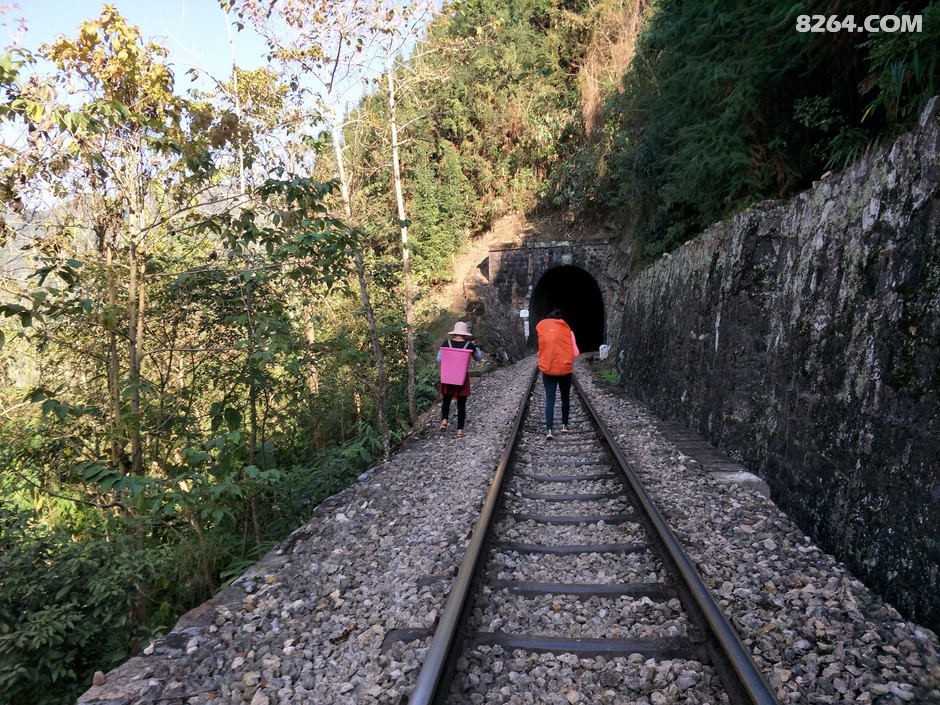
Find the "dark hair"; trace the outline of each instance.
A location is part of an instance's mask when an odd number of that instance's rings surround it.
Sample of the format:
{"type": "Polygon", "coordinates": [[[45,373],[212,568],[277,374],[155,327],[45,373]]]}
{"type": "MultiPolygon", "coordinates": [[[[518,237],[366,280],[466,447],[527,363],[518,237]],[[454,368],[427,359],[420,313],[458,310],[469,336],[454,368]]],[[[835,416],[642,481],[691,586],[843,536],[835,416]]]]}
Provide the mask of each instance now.
{"type": "Polygon", "coordinates": [[[558,319],[563,319],[563,314],[562,310],[558,308],[553,308],[546,318],[558,319]]]}

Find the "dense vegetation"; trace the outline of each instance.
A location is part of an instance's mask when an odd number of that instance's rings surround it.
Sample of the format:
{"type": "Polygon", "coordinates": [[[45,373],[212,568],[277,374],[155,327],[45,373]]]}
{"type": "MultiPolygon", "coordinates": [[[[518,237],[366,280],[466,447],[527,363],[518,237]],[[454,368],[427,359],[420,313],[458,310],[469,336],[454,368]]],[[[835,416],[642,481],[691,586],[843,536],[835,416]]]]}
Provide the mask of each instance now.
{"type": "Polygon", "coordinates": [[[879,1],[772,2],[768,3],[660,0],[639,38],[636,55],[618,91],[603,105],[600,126],[590,137],[572,127],[574,151],[557,169],[555,203],[584,212],[618,214],[633,227],[647,257],[672,249],[709,224],[760,200],[792,196],[828,170],[839,169],[871,148],[911,127],[929,98],[937,92],[940,4],[919,2],[903,6],[879,1]],[[813,33],[795,31],[799,15],[853,16],[858,24],[868,15],[922,14],[923,31],[915,34],[813,33]]]}
{"type": "MultiPolygon", "coordinates": [[[[451,260],[468,238],[512,210],[590,222],[613,222],[648,258],[671,249],[710,223],[762,199],[784,197],[911,126],[936,88],[940,2],[917,2],[901,7],[874,0],[805,2],[456,0],[418,32],[369,20],[341,25],[343,3],[335,3],[333,17],[286,24],[319,30],[293,35],[267,24],[277,61],[269,70],[232,72],[213,93],[180,93],[160,47],[150,44],[113,9],[40,52],[49,70],[20,48],[0,60],[0,120],[8,131],[0,158],[4,297],[0,305],[0,694],[7,703],[66,703],[88,687],[91,672],[118,664],[308,518],[313,507],[385,453],[414,420],[408,397],[423,411],[435,397],[432,344],[452,320],[425,297],[430,286],[449,280],[451,260]],[[921,14],[921,33],[801,33],[795,29],[800,14],[921,14]],[[348,86],[337,85],[327,46],[363,46],[351,56],[348,86]],[[367,69],[380,78],[348,111],[330,112],[367,69]],[[374,71],[383,49],[394,48],[397,59],[374,71]],[[376,31],[351,43],[349,25],[376,31]],[[399,36],[410,49],[403,55],[386,38],[399,36]],[[400,155],[401,172],[388,167],[400,155]]],[[[302,12],[315,4],[282,2],[278,12],[302,12]]],[[[245,21],[271,18],[236,3],[245,21]]]]}

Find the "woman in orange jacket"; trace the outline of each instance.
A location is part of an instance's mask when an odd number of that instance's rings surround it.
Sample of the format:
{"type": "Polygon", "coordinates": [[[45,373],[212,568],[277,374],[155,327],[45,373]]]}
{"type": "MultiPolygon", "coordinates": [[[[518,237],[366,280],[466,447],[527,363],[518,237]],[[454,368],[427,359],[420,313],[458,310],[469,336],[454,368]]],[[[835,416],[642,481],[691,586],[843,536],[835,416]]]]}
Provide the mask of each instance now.
{"type": "Polygon", "coordinates": [[[537,324],[539,368],[542,374],[546,400],[545,416],[546,420],[546,439],[554,438],[553,423],[556,387],[561,389],[562,433],[569,433],[568,424],[570,404],[570,389],[572,380],[573,360],[579,353],[574,333],[563,319],[561,310],[556,308],[537,324]]]}

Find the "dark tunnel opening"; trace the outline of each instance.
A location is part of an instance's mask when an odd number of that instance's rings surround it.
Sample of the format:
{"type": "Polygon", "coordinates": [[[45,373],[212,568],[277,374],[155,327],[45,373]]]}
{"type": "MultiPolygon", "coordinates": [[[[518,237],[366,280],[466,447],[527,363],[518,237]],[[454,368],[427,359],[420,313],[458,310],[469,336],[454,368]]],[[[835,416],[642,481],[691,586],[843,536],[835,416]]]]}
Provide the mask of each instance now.
{"type": "Polygon", "coordinates": [[[537,349],[536,324],[557,307],[562,311],[563,317],[572,328],[581,351],[597,351],[605,341],[605,314],[603,300],[600,289],[595,279],[583,269],[573,266],[561,266],[549,270],[538,281],[531,296],[529,310],[531,324],[529,344],[532,349],[537,349]]]}

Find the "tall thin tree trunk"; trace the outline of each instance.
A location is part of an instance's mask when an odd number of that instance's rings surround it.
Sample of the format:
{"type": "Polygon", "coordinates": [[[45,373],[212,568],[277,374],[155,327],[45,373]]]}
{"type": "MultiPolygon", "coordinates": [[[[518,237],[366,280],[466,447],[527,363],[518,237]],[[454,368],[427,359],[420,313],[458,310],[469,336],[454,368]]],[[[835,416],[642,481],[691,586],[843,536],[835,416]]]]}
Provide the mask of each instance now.
{"type": "MultiPolygon", "coordinates": [[[[110,429],[111,437],[111,459],[115,470],[123,471],[123,450],[120,441],[120,430],[122,423],[122,416],[120,398],[120,369],[118,355],[117,327],[111,325],[109,332],[108,369],[108,380],[111,409],[110,429]]],[[[114,277],[113,258],[113,248],[109,245],[105,245],[106,263],[108,274],[108,305],[112,315],[116,315],[117,305],[117,284],[114,277]]]]}
{"type": "Polygon", "coordinates": [[[249,442],[249,465],[257,465],[256,451],[257,447],[258,429],[257,389],[257,384],[255,380],[251,380],[249,384],[250,433],[249,442]]]}
{"type": "MultiPolygon", "coordinates": [[[[223,8],[225,16],[226,25],[231,61],[235,113],[239,121],[239,128],[241,127],[242,113],[239,90],[237,69],[233,36],[232,37],[230,17],[228,9],[223,8]]],[[[244,147],[239,133],[236,140],[238,156],[239,182],[239,193],[244,195],[246,190],[244,147]]]]}
{"type": "Polygon", "coordinates": [[[314,442],[317,447],[322,447],[322,436],[319,421],[316,416],[316,398],[319,392],[319,374],[313,358],[313,350],[316,339],[316,333],[310,304],[306,303],[303,308],[304,330],[308,353],[312,359],[307,366],[306,382],[307,382],[305,394],[314,442]]]}
{"type": "MultiPolygon", "coordinates": [[[[258,444],[258,406],[257,402],[258,388],[257,382],[253,379],[250,383],[249,399],[250,403],[250,430],[249,453],[249,465],[258,466],[257,452],[258,444]]],[[[263,534],[261,529],[257,497],[252,495],[249,502],[249,510],[257,546],[262,542],[263,534]]]]}
{"type": "Polygon", "coordinates": [[[132,236],[129,247],[128,318],[128,373],[130,388],[129,404],[132,421],[131,436],[131,474],[138,476],[142,474],[143,463],[142,456],[140,405],[140,341],[143,319],[142,311],[144,304],[143,285],[139,277],[139,266],[136,242],[132,236]]]}
{"type": "MultiPolygon", "coordinates": [[[[129,271],[127,304],[128,312],[128,378],[130,386],[129,407],[131,419],[131,455],[129,473],[140,477],[143,473],[140,390],[141,374],[141,350],[145,300],[142,276],[143,268],[138,259],[138,252],[135,236],[130,236],[129,241],[129,271]]],[[[138,583],[138,594],[135,619],[138,623],[147,623],[147,597],[149,593],[149,585],[141,579],[138,583]]],[[[142,523],[134,523],[134,530],[138,550],[143,554],[146,544],[146,530],[142,523]]],[[[136,509],[130,511],[136,515],[136,509]]]]}
{"type": "Polygon", "coordinates": [[[404,285],[407,349],[407,390],[410,421],[413,425],[417,420],[417,413],[415,395],[414,311],[413,296],[410,271],[410,258],[406,220],[402,187],[397,126],[396,97],[393,56],[390,43],[386,48],[386,62],[389,97],[394,181],[402,244],[403,281],[404,285]]]}
{"type": "Polygon", "coordinates": [[[377,383],[374,393],[377,417],[377,422],[383,448],[383,458],[387,460],[391,455],[391,449],[387,417],[385,408],[387,396],[387,377],[384,366],[384,361],[379,340],[374,312],[371,306],[368,292],[363,259],[360,248],[357,247],[354,254],[354,261],[362,299],[367,318],[376,361],[377,383]]]}
{"type": "MultiPolygon", "coordinates": [[[[313,350],[316,340],[316,330],[314,326],[310,303],[305,303],[303,307],[303,315],[304,331],[308,352],[312,358],[313,354],[313,350]]],[[[311,404],[313,399],[317,396],[319,389],[319,379],[317,367],[312,360],[307,366],[307,386],[310,397],[311,404]]],[[[310,411],[312,414],[313,409],[311,405],[310,411]]]]}
{"type": "MultiPolygon", "coordinates": [[[[370,333],[376,364],[377,383],[374,392],[378,428],[383,446],[383,457],[387,460],[391,454],[391,449],[386,411],[385,407],[386,403],[388,382],[374,312],[368,292],[364,262],[360,248],[357,244],[354,253],[354,262],[361,295],[370,333]]],[[[352,224],[352,215],[350,194],[345,172],[342,149],[342,134],[340,122],[336,114],[336,107],[331,103],[329,107],[331,116],[331,130],[342,199],[344,206],[347,225],[352,224]]]]}

